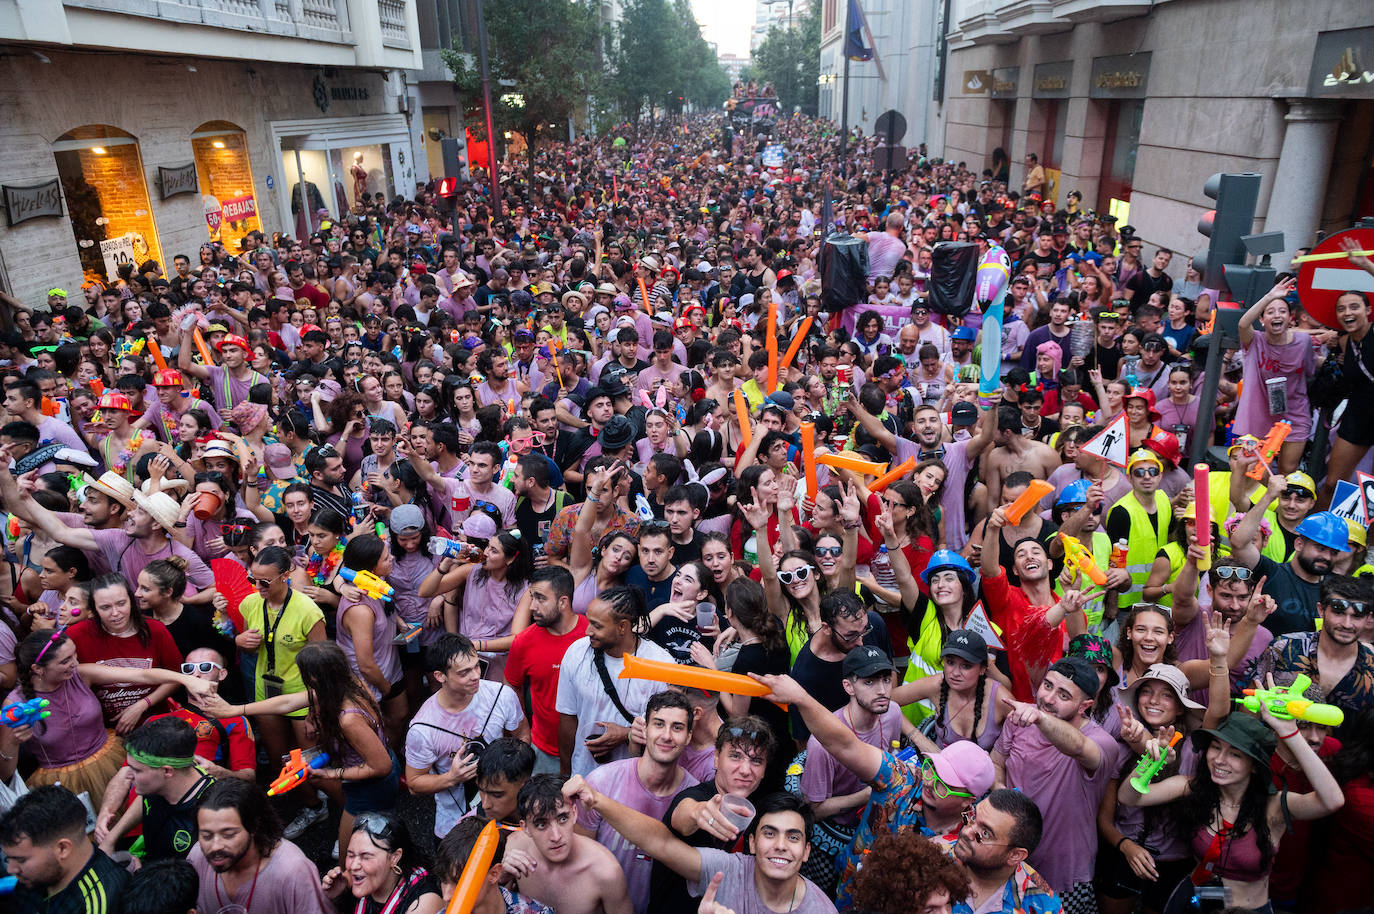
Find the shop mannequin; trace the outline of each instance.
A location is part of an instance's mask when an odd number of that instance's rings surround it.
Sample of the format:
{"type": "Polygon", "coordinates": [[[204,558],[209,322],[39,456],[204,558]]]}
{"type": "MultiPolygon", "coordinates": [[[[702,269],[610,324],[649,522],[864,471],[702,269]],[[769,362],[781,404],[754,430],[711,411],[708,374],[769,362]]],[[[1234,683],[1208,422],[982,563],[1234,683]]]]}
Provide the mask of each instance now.
{"type": "Polygon", "coordinates": [[[353,153],[353,162],[350,168],[350,173],[353,179],[353,196],[355,201],[359,200],[366,191],[368,173],[362,164],[363,154],[360,150],[353,153]]]}

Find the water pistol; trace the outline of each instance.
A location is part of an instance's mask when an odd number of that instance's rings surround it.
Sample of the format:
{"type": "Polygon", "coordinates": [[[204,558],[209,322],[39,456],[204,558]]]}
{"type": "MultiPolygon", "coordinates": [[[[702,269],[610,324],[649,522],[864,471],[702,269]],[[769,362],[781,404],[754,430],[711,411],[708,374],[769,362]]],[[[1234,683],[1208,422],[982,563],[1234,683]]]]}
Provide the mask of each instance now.
{"type": "Polygon", "coordinates": [[[351,584],[370,597],[386,601],[391,601],[395,589],[390,585],[370,571],[357,571],[342,566],[339,571],[339,575],[347,582],[351,584]]]}
{"type": "MultiPolygon", "coordinates": [[[[1137,764],[1133,775],[1130,779],[1131,786],[1142,795],[1149,794],[1150,784],[1164,767],[1168,753],[1164,750],[1158,758],[1154,758],[1147,752],[1142,755],[1137,764]]],[[[1182,731],[1176,731],[1169,743],[1169,748],[1176,746],[1183,736],[1182,731]]]]}
{"type": "Polygon", "coordinates": [[[50,703],[47,699],[34,698],[23,702],[17,702],[3,708],[0,712],[0,726],[10,727],[31,726],[38,721],[51,716],[51,711],[47,710],[50,703]]]}
{"type": "Polygon", "coordinates": [[[1259,480],[1263,474],[1263,469],[1268,469],[1272,472],[1271,462],[1278,454],[1287,436],[1292,430],[1291,424],[1285,421],[1278,421],[1273,425],[1268,433],[1256,449],[1258,463],[1247,472],[1246,476],[1251,479],[1259,480]]]}
{"type": "Polygon", "coordinates": [[[304,783],[310,771],[323,768],[330,761],[327,753],[320,752],[312,757],[308,762],[304,760],[301,749],[291,749],[290,758],[267,791],[269,796],[275,796],[287,792],[304,783]]]}
{"type": "Polygon", "coordinates": [[[18,881],[16,876],[6,876],[0,879],[0,895],[13,893],[17,887],[18,881]]]}
{"type": "Polygon", "coordinates": [[[1312,702],[1302,695],[1311,684],[1311,678],[1304,674],[1296,677],[1286,689],[1245,689],[1243,698],[1234,699],[1247,710],[1257,714],[1262,706],[1267,708],[1270,714],[1279,719],[1296,719],[1331,727],[1340,726],[1344,718],[1343,710],[1334,705],[1312,702]]]}
{"type": "Polygon", "coordinates": [[[1075,567],[1095,585],[1100,587],[1105,585],[1107,581],[1106,575],[1097,564],[1091,553],[1079,539],[1070,535],[1057,533],[1063,545],[1065,554],[1065,564],[1075,567]]]}

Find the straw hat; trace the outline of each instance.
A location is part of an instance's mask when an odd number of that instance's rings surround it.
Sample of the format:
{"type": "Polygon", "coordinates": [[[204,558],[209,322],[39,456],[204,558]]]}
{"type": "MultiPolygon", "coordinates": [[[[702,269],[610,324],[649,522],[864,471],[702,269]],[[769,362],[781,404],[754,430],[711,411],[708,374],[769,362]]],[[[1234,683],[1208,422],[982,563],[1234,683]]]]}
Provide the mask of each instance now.
{"type": "Polygon", "coordinates": [[[122,475],[108,470],[97,479],[83,473],[83,479],[87,486],[116,501],[131,510],[135,507],[133,499],[135,491],[131,483],[122,475]]]}
{"type": "Polygon", "coordinates": [[[144,495],[140,492],[135,492],[133,497],[138,506],[144,509],[148,513],[155,523],[167,530],[174,529],[180,515],[180,508],[178,502],[168,494],[161,492],[150,495],[144,495]]]}

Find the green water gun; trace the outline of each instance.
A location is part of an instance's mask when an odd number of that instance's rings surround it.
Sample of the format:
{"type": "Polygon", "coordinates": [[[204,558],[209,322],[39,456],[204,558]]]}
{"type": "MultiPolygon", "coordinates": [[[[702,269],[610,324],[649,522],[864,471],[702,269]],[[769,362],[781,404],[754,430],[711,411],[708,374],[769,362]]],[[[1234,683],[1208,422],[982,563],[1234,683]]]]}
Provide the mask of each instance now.
{"type": "Polygon", "coordinates": [[[1244,697],[1234,700],[1248,711],[1258,713],[1263,706],[1276,718],[1302,720],[1330,727],[1340,726],[1344,718],[1343,711],[1337,706],[1313,702],[1305,698],[1303,694],[1311,684],[1311,677],[1300,673],[1286,689],[1244,689],[1244,697]]]}
{"type": "MultiPolygon", "coordinates": [[[[1154,758],[1147,752],[1142,755],[1138,762],[1133,775],[1130,779],[1131,786],[1139,793],[1144,795],[1149,793],[1151,783],[1164,767],[1168,753],[1166,748],[1158,758],[1154,758]]],[[[1176,731],[1170,741],[1168,749],[1176,746],[1183,736],[1182,731],[1176,731]]]]}

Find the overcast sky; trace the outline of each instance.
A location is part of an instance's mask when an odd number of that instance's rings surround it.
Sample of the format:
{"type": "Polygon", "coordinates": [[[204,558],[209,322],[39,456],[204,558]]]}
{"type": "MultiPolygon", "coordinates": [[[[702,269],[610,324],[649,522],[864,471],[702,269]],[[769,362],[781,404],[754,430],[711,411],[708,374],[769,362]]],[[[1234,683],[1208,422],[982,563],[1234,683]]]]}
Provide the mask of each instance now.
{"type": "Polygon", "coordinates": [[[706,41],[714,42],[721,53],[732,53],[746,57],[749,53],[750,33],[754,24],[755,6],[753,0],[690,0],[706,41]]]}

